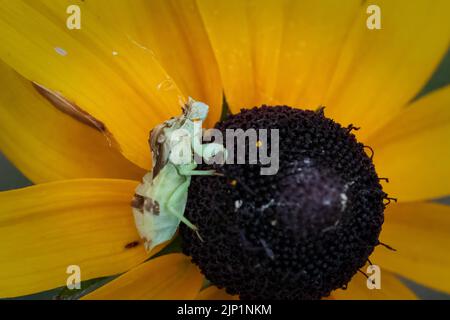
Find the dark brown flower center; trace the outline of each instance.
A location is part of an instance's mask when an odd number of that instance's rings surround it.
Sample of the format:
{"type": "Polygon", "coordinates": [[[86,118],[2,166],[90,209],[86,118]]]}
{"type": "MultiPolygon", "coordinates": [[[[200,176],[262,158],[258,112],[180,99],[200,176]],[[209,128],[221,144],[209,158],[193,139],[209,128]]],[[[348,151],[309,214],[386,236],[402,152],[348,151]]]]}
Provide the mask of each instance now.
{"type": "Polygon", "coordinates": [[[262,163],[248,164],[203,165],[202,168],[214,168],[224,177],[192,177],[185,216],[197,226],[203,242],[188,227],[180,226],[184,253],[190,256],[210,281],[218,287],[225,287],[230,294],[239,294],[242,299],[319,299],[328,295],[332,290],[346,286],[352,277],[365,263],[377,244],[383,221],[384,199],[386,195],[382,189],[371,158],[367,156],[362,145],[351,132],[353,127],[346,128],[325,117],[322,110],[315,112],[284,107],[267,107],[263,106],[232,115],[215,126],[224,133],[229,128],[279,130],[279,170],[277,174],[264,176],[260,174],[262,163]]]}

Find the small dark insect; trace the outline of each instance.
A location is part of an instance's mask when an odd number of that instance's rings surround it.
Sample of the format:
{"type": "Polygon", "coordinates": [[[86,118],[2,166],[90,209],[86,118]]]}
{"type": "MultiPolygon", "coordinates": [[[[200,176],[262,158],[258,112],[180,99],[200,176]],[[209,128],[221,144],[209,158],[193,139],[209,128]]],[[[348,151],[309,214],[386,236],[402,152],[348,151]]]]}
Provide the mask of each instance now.
{"type": "Polygon", "coordinates": [[[134,241],[130,243],[129,242],[126,246],[125,244],[125,249],[131,249],[138,246],[139,245],[139,241],[134,241]]]}

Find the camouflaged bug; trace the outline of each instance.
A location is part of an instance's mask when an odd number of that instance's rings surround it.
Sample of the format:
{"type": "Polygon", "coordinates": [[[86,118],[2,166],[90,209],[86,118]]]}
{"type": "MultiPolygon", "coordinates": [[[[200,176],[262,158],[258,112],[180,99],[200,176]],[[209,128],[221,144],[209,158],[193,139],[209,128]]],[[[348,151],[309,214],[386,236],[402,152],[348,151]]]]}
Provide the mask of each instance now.
{"type": "Polygon", "coordinates": [[[171,160],[174,150],[187,146],[192,154],[196,153],[206,160],[220,152],[226,153],[222,145],[211,143],[198,146],[197,141],[202,141],[194,129],[194,122],[199,121],[205,121],[209,108],[206,104],[196,101],[190,98],[188,103],[183,109],[183,114],[164,122],[153,129],[150,134],[149,142],[152,154],[153,164],[153,169],[143,177],[143,181],[137,188],[132,204],[134,219],[140,236],[144,241],[145,248],[149,251],[158,245],[172,238],[176,232],[180,222],[184,223],[199,235],[197,227],[184,217],[184,213],[188,196],[188,190],[191,180],[191,176],[198,175],[216,175],[214,170],[204,171],[196,170],[197,164],[193,158],[187,163],[178,163],[171,160]],[[177,133],[177,139],[173,138],[177,133]],[[188,134],[178,134],[183,132],[188,134]]]}

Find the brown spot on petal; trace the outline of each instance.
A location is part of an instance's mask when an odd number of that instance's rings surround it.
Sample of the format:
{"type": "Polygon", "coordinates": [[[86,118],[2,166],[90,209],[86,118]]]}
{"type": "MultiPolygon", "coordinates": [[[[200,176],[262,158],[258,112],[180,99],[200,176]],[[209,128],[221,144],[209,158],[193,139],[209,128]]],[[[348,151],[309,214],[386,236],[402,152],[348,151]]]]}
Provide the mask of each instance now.
{"type": "Polygon", "coordinates": [[[125,249],[131,249],[138,246],[141,243],[138,241],[132,241],[134,242],[128,243],[125,247],[125,249]]]}
{"type": "Polygon", "coordinates": [[[104,123],[95,118],[87,112],[83,110],[76,104],[68,100],[59,93],[51,90],[33,81],[32,83],[37,92],[47,99],[52,105],[62,112],[70,116],[76,120],[97,130],[103,133],[107,132],[106,125],[105,127],[104,123]]]}
{"type": "Polygon", "coordinates": [[[65,114],[82,123],[98,131],[103,134],[106,139],[108,143],[109,147],[113,147],[120,151],[121,149],[119,145],[110,132],[109,132],[104,123],[94,117],[74,103],[70,101],[57,92],[49,89],[33,81],[32,84],[38,93],[48,100],[54,107],[65,114]]]}

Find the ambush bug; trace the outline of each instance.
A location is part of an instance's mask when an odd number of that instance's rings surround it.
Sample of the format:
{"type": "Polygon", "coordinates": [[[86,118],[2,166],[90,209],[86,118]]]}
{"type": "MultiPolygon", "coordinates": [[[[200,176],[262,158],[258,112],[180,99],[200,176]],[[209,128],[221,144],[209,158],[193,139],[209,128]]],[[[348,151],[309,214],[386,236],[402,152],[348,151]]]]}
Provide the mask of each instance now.
{"type": "Polygon", "coordinates": [[[197,164],[192,156],[188,162],[180,163],[173,161],[175,150],[179,150],[187,147],[191,155],[195,153],[207,160],[221,152],[226,153],[222,145],[213,143],[201,145],[201,128],[199,134],[195,129],[195,123],[206,120],[209,108],[206,104],[190,99],[183,109],[182,115],[173,118],[157,126],[151,131],[149,142],[153,161],[152,170],[145,175],[142,182],[137,188],[132,203],[132,208],[136,226],[139,234],[143,240],[145,248],[150,251],[156,246],[171,239],[176,232],[181,221],[200,236],[197,227],[184,217],[184,213],[188,196],[188,190],[191,180],[191,176],[198,175],[210,176],[216,174],[214,170],[196,170],[197,164]]]}

